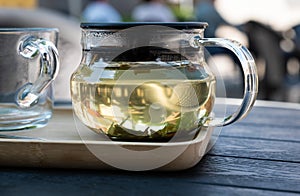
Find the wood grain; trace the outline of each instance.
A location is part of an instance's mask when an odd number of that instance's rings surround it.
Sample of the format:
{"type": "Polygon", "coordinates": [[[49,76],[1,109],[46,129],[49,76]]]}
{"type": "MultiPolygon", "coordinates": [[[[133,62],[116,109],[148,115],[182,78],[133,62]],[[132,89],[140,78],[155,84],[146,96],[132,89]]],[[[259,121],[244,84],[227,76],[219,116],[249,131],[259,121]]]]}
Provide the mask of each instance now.
{"type": "Polygon", "coordinates": [[[116,142],[115,144],[110,141],[104,140],[103,136],[101,136],[90,130],[78,132],[76,128],[71,109],[58,109],[54,111],[53,118],[46,127],[39,129],[6,133],[7,137],[10,135],[19,139],[0,139],[0,166],[29,167],[56,168],[64,168],[68,169],[72,168],[83,169],[116,169],[109,165],[109,161],[120,162],[124,165],[134,169],[134,163],[138,167],[143,168],[143,165],[149,165],[149,168],[160,170],[182,170],[192,167],[199,162],[205,153],[206,147],[210,139],[211,131],[202,131],[198,134],[197,138],[187,143],[176,143],[169,145],[169,143],[116,142]],[[155,155],[147,152],[155,148],[160,148],[164,150],[156,151],[160,153],[155,155]],[[138,156],[137,152],[143,151],[138,156]]]}
{"type": "Polygon", "coordinates": [[[280,161],[300,163],[300,154],[299,156],[300,148],[300,142],[293,142],[273,140],[261,139],[247,139],[243,138],[227,137],[222,136],[218,138],[214,148],[207,154],[215,156],[224,156],[242,158],[261,159],[265,160],[280,161]]]}
{"type": "Polygon", "coordinates": [[[2,195],[36,195],[37,191],[41,195],[127,195],[211,195],[234,195],[283,196],[295,196],[300,194],[293,192],[253,188],[248,188],[240,186],[224,185],[213,184],[191,180],[188,175],[182,177],[182,173],[138,173],[115,171],[62,170],[28,169],[0,169],[0,186],[2,195]]]}
{"type": "MultiPolygon", "coordinates": [[[[67,170],[33,168],[35,169],[13,168],[0,168],[0,185],[1,193],[21,193],[30,194],[34,191],[52,195],[57,193],[79,195],[83,193],[111,195],[188,195],[300,195],[300,110],[293,108],[264,107],[256,106],[247,118],[233,125],[223,128],[221,134],[216,143],[206,156],[195,166],[186,170],[174,172],[131,172],[116,170],[78,170],[75,164],[67,170]]],[[[64,159],[67,165],[69,159],[75,163],[84,162],[84,156],[74,157],[75,154],[82,153],[89,157],[88,153],[75,146],[71,147],[64,146],[62,157],[55,157],[59,159],[64,159]]],[[[54,139],[57,135],[63,141],[73,135],[76,141],[76,132],[66,132],[54,133],[55,126],[49,129],[53,131],[46,134],[47,138],[54,139]]],[[[55,116],[54,120],[58,126],[65,126],[66,119],[55,116]]],[[[39,155],[40,151],[36,151],[37,146],[28,147],[29,152],[39,155]]],[[[56,150],[46,145],[44,150],[49,149],[54,159],[56,150]]],[[[38,130],[34,135],[46,136],[45,130],[38,130]]],[[[94,165],[94,161],[86,161],[86,164],[94,165]]],[[[73,121],[72,116],[68,116],[68,122],[73,121]]],[[[2,148],[4,144],[0,142],[0,152],[2,148]]],[[[36,160],[38,164],[45,164],[36,160]]],[[[28,156],[26,151],[23,157],[28,156]]],[[[11,148],[12,152],[18,150],[11,148]]],[[[28,134],[24,132],[21,136],[28,134]]],[[[4,161],[3,156],[1,162],[4,161]]]]}

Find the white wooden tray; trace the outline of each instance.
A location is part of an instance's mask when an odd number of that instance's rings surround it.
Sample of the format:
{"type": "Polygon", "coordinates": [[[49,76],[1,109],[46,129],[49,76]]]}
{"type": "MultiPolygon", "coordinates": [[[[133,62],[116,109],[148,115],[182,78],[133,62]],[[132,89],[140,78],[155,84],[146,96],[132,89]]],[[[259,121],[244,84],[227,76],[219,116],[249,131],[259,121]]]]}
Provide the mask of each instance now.
{"type": "Polygon", "coordinates": [[[69,108],[55,108],[52,118],[47,126],[43,128],[12,132],[0,132],[0,166],[25,167],[62,168],[99,169],[111,169],[140,170],[181,170],[189,168],[198,163],[204,155],[211,137],[212,129],[202,130],[194,140],[186,142],[160,143],[140,142],[119,142],[105,141],[100,139],[99,135],[91,131],[84,133],[78,133],[73,117],[73,111],[69,108]],[[164,164],[158,163],[162,158],[169,156],[174,156],[164,164]],[[142,152],[153,154],[151,156],[138,156],[142,152]],[[123,151],[116,151],[116,147],[126,149],[123,151]],[[155,151],[160,147],[164,151],[155,151]],[[173,153],[178,151],[177,155],[173,153]]]}

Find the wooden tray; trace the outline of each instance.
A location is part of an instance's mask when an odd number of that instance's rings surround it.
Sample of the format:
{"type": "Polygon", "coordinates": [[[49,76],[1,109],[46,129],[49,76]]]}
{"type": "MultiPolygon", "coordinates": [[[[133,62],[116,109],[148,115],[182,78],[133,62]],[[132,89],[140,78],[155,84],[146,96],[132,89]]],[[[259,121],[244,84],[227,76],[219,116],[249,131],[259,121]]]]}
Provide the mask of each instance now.
{"type": "Polygon", "coordinates": [[[0,166],[25,167],[62,168],[99,169],[111,169],[140,170],[181,170],[189,168],[198,163],[204,155],[211,137],[212,129],[206,130],[202,130],[194,140],[186,142],[160,143],[132,142],[118,142],[106,141],[99,139],[99,135],[91,131],[84,133],[78,133],[73,116],[72,108],[55,108],[53,116],[49,123],[46,127],[37,129],[12,132],[0,132],[0,166]],[[138,152],[144,151],[146,152],[158,148],[163,147],[164,151],[157,153],[152,156],[144,157],[135,156],[135,154],[120,153],[115,151],[116,146],[138,152]],[[155,167],[156,161],[173,153],[184,148],[176,158],[161,166],[155,167]],[[93,151],[93,148],[101,149],[102,154],[98,154],[93,151]],[[111,164],[108,160],[114,161],[118,164],[111,164]],[[145,163],[149,165],[148,169],[144,168],[145,163]],[[150,165],[155,165],[152,169],[150,165]]]}

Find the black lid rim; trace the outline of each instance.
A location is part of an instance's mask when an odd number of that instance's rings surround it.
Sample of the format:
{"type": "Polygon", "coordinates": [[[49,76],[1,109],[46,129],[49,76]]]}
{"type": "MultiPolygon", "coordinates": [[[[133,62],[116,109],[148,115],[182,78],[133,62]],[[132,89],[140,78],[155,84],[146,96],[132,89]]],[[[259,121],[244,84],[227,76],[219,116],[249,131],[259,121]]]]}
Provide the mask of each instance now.
{"type": "Polygon", "coordinates": [[[202,29],[207,27],[208,25],[208,23],[204,22],[119,22],[115,23],[81,23],[80,27],[83,29],[99,29],[104,30],[115,29],[119,30],[129,28],[138,26],[151,25],[160,26],[164,26],[181,30],[186,29],[202,29]]]}

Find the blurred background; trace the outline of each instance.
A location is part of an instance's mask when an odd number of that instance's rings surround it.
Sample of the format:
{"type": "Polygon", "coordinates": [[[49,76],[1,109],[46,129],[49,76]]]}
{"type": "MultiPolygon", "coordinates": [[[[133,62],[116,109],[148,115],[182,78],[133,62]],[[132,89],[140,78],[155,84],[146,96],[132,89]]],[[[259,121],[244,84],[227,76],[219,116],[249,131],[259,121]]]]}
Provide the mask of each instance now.
{"type": "MultiPolygon", "coordinates": [[[[224,37],[236,40],[248,47],[255,59],[258,67],[260,87],[258,99],[300,103],[300,0],[275,0],[271,1],[253,0],[154,0],[70,0],[0,0],[0,27],[55,27],[60,29],[60,37],[58,45],[61,58],[61,70],[56,82],[55,95],[58,100],[69,100],[69,79],[70,75],[78,65],[81,57],[80,34],[79,22],[111,22],[134,21],[159,21],[163,22],[174,21],[197,21],[208,22],[209,26],[205,33],[205,37],[224,37]]],[[[210,49],[211,57],[209,63],[220,65],[220,70],[226,83],[227,96],[232,97],[241,97],[243,88],[241,70],[237,66],[238,62],[227,52],[223,50],[210,49]]]]}

